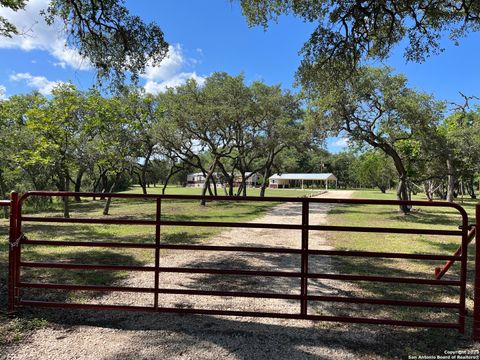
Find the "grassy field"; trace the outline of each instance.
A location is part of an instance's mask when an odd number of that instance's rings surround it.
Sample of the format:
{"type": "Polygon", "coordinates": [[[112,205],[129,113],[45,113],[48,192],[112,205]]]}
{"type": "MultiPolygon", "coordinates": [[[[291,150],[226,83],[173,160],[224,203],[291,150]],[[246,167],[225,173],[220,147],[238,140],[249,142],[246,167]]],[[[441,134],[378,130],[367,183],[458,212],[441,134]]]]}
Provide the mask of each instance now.
{"type": "MultiPolygon", "coordinates": [[[[372,226],[386,228],[444,229],[457,230],[462,221],[456,209],[449,208],[415,207],[410,215],[403,215],[395,206],[359,205],[338,206],[329,213],[328,221],[329,225],[372,226]]],[[[460,245],[460,236],[419,235],[330,232],[326,234],[329,245],[337,249],[347,250],[437,254],[452,255],[460,245]]],[[[469,245],[469,258],[467,294],[467,315],[466,336],[461,336],[453,330],[416,330],[413,338],[411,330],[395,329],[397,340],[386,341],[384,351],[394,357],[404,357],[417,354],[441,354],[446,349],[457,349],[468,345],[471,327],[471,312],[473,308],[473,283],[474,245],[469,245]],[[399,352],[397,342],[400,338],[405,348],[399,352]]],[[[372,275],[434,279],[434,267],[442,267],[445,261],[394,259],[373,259],[353,257],[333,257],[333,265],[337,273],[365,275],[372,275]]],[[[427,285],[378,283],[358,281],[349,285],[344,295],[387,299],[429,301],[458,302],[458,288],[450,286],[444,287],[427,285]]],[[[413,308],[363,305],[357,306],[340,306],[335,309],[340,313],[374,317],[384,317],[405,320],[420,320],[457,322],[457,316],[452,309],[413,308]]],[[[353,198],[376,199],[395,199],[395,193],[382,194],[378,191],[355,191],[353,198]]],[[[475,200],[465,200],[462,205],[468,213],[471,224],[474,219],[475,200]]],[[[456,263],[443,278],[459,280],[460,266],[456,263]]],[[[413,200],[425,200],[423,196],[417,195],[413,200]]]]}

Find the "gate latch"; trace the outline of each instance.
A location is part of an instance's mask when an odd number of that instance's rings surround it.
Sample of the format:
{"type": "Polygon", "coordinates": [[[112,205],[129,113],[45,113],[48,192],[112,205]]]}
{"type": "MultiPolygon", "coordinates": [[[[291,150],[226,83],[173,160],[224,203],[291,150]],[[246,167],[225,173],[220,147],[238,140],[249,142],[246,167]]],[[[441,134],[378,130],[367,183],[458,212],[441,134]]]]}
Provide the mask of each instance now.
{"type": "Polygon", "coordinates": [[[21,240],[25,240],[27,239],[24,233],[21,233],[17,240],[11,243],[10,244],[11,249],[12,249],[19,246],[21,240]]]}

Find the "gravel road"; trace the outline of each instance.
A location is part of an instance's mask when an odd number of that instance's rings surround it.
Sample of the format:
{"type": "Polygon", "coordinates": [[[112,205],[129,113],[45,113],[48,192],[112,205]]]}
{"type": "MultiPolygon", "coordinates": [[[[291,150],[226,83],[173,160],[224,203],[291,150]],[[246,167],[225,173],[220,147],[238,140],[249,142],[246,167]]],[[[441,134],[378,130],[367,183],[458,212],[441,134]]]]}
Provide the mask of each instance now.
{"type": "MultiPolygon", "coordinates": [[[[378,333],[355,325],[335,325],[293,320],[218,316],[153,314],[147,313],[128,313],[51,310],[44,313],[51,325],[35,331],[24,341],[7,349],[0,358],[21,360],[34,359],[272,359],[334,359],[383,358],[374,351],[380,339],[378,333]]],[[[187,251],[169,251],[161,255],[161,266],[184,266],[193,267],[298,271],[300,260],[299,255],[267,254],[250,254],[198,252],[193,254],[187,251]]],[[[228,277],[212,274],[202,275],[166,273],[161,275],[160,282],[162,288],[209,289],[232,291],[249,291],[256,290],[266,292],[299,293],[299,279],[280,279],[257,278],[236,276],[228,277]]],[[[299,303],[295,301],[223,297],[216,298],[197,296],[172,296],[160,297],[160,303],[165,306],[245,310],[276,312],[299,312],[299,303]]],[[[212,245],[277,246],[299,248],[301,240],[299,230],[245,229],[229,229],[205,243],[212,245]]],[[[281,204],[254,222],[291,224],[301,222],[301,204],[281,204]]],[[[98,303],[111,304],[152,305],[152,296],[132,293],[114,293],[99,298],[98,303]]],[[[310,224],[324,224],[329,210],[336,205],[326,204],[312,204],[310,211],[310,224]]],[[[309,285],[309,294],[337,294],[340,290],[335,285],[326,281],[311,281],[309,285]]],[[[153,286],[153,279],[151,273],[137,273],[125,280],[124,286],[153,286]]],[[[309,265],[310,271],[333,271],[327,257],[318,256],[311,260],[309,265]]],[[[321,232],[310,232],[310,248],[329,249],[321,232]]],[[[352,196],[350,191],[334,191],[320,196],[344,198],[352,196]]],[[[309,313],[329,314],[329,309],[318,305],[310,307],[309,313]]]]}

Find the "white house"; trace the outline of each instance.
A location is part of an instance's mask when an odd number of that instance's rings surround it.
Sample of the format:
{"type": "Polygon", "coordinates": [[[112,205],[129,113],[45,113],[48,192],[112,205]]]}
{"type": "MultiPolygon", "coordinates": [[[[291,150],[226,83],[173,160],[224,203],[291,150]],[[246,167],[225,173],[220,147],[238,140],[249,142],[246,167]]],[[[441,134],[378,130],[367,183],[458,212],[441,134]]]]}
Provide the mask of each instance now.
{"type": "MultiPolygon", "coordinates": [[[[246,171],[245,176],[249,178],[247,178],[246,183],[247,187],[255,187],[260,184],[259,183],[259,176],[257,173],[247,172],[246,171]]],[[[241,185],[242,179],[240,174],[236,174],[234,177],[234,186],[238,187],[239,186],[241,185]]]]}
{"type": "Polygon", "coordinates": [[[320,185],[326,189],[327,189],[334,184],[336,189],[337,185],[337,178],[334,174],[330,173],[285,173],[281,175],[277,174],[272,175],[269,179],[269,188],[292,188],[299,187],[304,188],[304,185],[308,184],[315,185],[315,184],[320,185]]]}
{"type": "MultiPolygon", "coordinates": [[[[192,173],[187,175],[187,187],[203,187],[206,178],[203,173],[192,173]]],[[[245,175],[247,178],[246,183],[247,187],[256,187],[259,183],[259,175],[255,173],[254,175],[250,172],[246,172],[245,175]]],[[[234,186],[240,186],[242,179],[240,174],[234,174],[234,186]]],[[[217,186],[222,186],[221,177],[216,173],[214,173],[213,176],[216,182],[217,186]]]]}
{"type": "Polygon", "coordinates": [[[187,175],[187,186],[190,187],[202,187],[205,182],[206,177],[205,176],[203,173],[192,173],[187,175]]]}

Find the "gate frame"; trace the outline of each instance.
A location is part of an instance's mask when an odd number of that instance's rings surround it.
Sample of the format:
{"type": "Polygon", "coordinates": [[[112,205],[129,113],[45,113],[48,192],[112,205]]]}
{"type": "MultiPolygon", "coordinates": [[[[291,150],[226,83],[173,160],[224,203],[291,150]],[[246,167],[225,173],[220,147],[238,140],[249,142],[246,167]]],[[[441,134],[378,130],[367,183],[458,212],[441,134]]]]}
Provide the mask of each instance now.
{"type": "MultiPolygon", "coordinates": [[[[13,191],[10,202],[9,295],[8,311],[13,315],[18,307],[25,306],[53,307],[87,309],[150,311],[169,313],[186,313],[270,317],[356,323],[382,324],[415,327],[453,328],[464,334],[465,316],[465,297],[468,241],[468,217],[463,207],[455,203],[415,201],[353,199],[258,197],[199,196],[193,195],[156,195],[74,192],[31,191],[20,196],[13,191]],[[365,204],[378,205],[408,205],[434,207],[448,207],[456,209],[462,217],[462,224],[459,230],[440,230],[424,229],[313,225],[309,224],[309,203],[365,204]],[[176,200],[236,201],[302,203],[302,224],[283,224],[175,221],[161,220],[161,200],[176,200]],[[334,250],[309,250],[308,235],[311,230],[355,232],[448,235],[459,235],[462,239],[460,255],[445,255],[334,250]],[[333,274],[310,274],[308,268],[308,258],[313,255],[326,255],[383,258],[438,260],[460,261],[460,280],[423,279],[398,277],[333,274]],[[87,197],[156,199],[156,220],[132,220],[77,218],[46,218],[22,215],[22,203],[30,196],[57,197],[69,197],[74,196],[87,197]],[[160,241],[161,226],[171,225],[256,228],[290,229],[301,231],[301,248],[281,248],[193,245],[162,245],[160,241]],[[290,254],[301,255],[301,272],[177,268],[160,266],[160,249],[248,252],[264,252],[290,254]],[[455,303],[328,296],[308,296],[308,279],[323,279],[440,285],[459,287],[459,302],[455,303]],[[49,240],[27,240],[21,231],[22,221],[52,223],[118,224],[147,225],[155,226],[155,244],[131,244],[108,242],[88,242],[49,240]],[[155,266],[94,265],[28,262],[21,262],[21,244],[38,245],[97,246],[116,248],[125,247],[155,249],[155,266]],[[277,277],[294,277],[300,279],[300,295],[285,295],[271,293],[161,289],[159,285],[159,272],[226,274],[277,277]],[[154,289],[105,286],[21,283],[20,278],[20,267],[54,268],[96,270],[117,270],[150,271],[155,273],[154,289]],[[458,323],[415,321],[338,316],[308,315],[308,301],[320,301],[437,308],[458,308],[458,323]],[[167,308],[158,306],[158,294],[182,294],[290,299],[300,301],[300,314],[226,310],[167,308]],[[20,299],[20,288],[38,288],[74,291],[128,291],[154,293],[154,307],[114,305],[53,303],[20,299]]],[[[476,262],[475,283],[474,340],[480,341],[480,264],[476,262]]],[[[477,230],[480,223],[480,203],[476,208],[477,230]]],[[[480,247],[476,245],[476,256],[480,259],[480,247]]],[[[477,245],[480,236],[477,231],[477,245]]]]}
{"type": "Polygon", "coordinates": [[[475,209],[475,253],[474,288],[474,298],[473,321],[473,325],[472,336],[474,341],[480,342],[480,203],[477,203],[475,209]]]}

